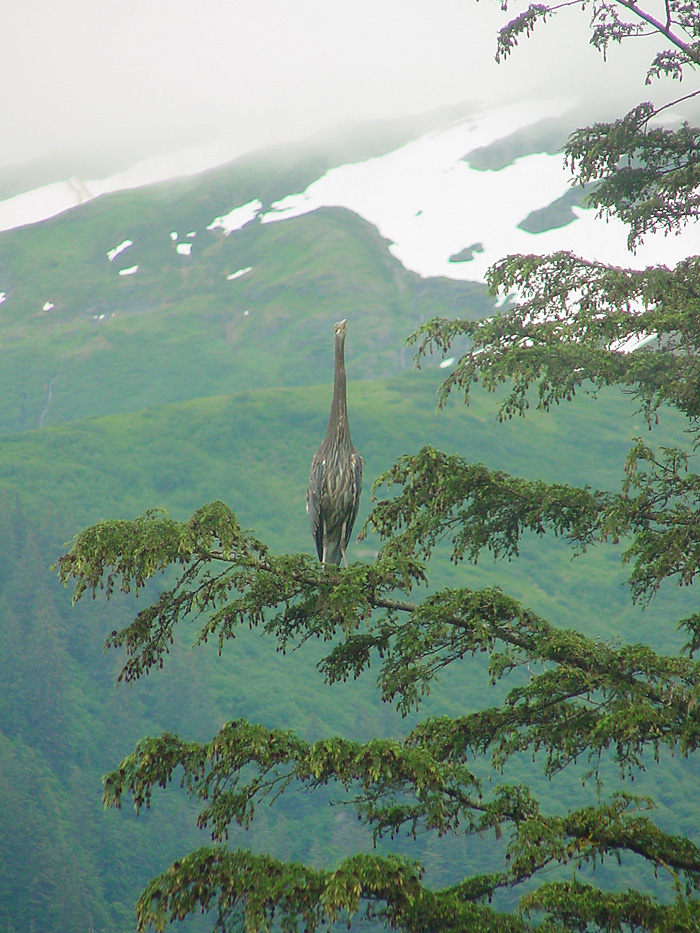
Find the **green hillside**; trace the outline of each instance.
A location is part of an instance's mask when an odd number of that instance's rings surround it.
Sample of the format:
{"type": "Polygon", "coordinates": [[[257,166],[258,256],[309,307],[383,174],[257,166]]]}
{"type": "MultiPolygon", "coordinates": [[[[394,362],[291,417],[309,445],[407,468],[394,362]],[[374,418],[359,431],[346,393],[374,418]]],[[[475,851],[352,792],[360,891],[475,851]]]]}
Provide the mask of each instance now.
{"type": "MultiPolygon", "coordinates": [[[[274,551],[313,551],[304,504],[309,465],[325,429],[332,377],[332,323],[347,316],[349,401],[353,440],[367,463],[358,528],[369,513],[371,481],[402,454],[429,444],[522,476],[604,487],[617,483],[630,438],[646,429],[623,395],[610,391],[524,422],[497,423],[495,399],[478,393],[468,409],[456,401],[437,414],[435,393],[444,372],[435,364],[416,372],[403,341],[415,326],[434,314],[477,316],[492,312],[482,286],[418,278],[395,261],[376,230],[349,212],[329,209],[279,224],[253,223],[228,237],[205,228],[215,217],[257,196],[267,204],[313,180],[331,156],[304,151],[243,161],[198,178],[104,198],[41,225],[0,235],[0,367],[0,701],[0,929],[9,931],[132,930],[132,905],[148,878],[207,836],[196,833],[192,809],[176,794],[165,795],[137,820],[129,811],[102,811],[100,778],[145,735],[171,729],[188,738],[207,739],[226,720],[241,716],[312,738],[335,733],[361,738],[402,733],[410,724],[377,700],[371,679],[325,688],[316,669],[317,645],[283,656],[255,632],[242,631],[218,658],[215,647],[190,651],[190,632],[182,632],[162,673],[130,686],[114,687],[119,658],[102,653],[104,638],[144,604],[118,594],[110,604],[85,599],[74,607],[50,568],[75,533],[92,522],[160,508],[183,520],[203,503],[222,498],[274,551]],[[169,233],[196,232],[190,257],[177,255],[169,233]],[[105,253],[127,238],[134,243],[110,264],[105,253]],[[230,282],[225,276],[250,265],[251,273],[230,282]],[[119,277],[118,270],[137,263],[138,275],[119,277]]],[[[438,556],[431,566],[431,585],[496,583],[554,622],[608,639],[641,640],[670,653],[681,643],[666,617],[679,618],[690,604],[687,592],[674,590],[644,611],[631,605],[618,552],[593,550],[573,561],[565,541],[547,538],[525,544],[517,562],[455,566],[438,556]]],[[[300,794],[278,811],[262,808],[250,830],[231,842],[321,865],[371,842],[342,807],[320,808],[300,794]]],[[[663,762],[639,783],[661,802],[661,823],[676,831],[695,826],[696,764],[675,765],[672,787],[663,762]],[[684,812],[674,806],[674,796],[689,800],[684,812]]],[[[482,658],[447,673],[420,713],[476,709],[494,701],[483,693],[482,658]]],[[[451,877],[454,862],[488,862],[488,844],[420,840],[396,845],[424,860],[435,883],[451,877]]],[[[580,790],[569,772],[544,789],[551,799],[572,806],[580,790]]],[[[663,415],[657,440],[670,444],[681,437],[681,422],[663,415]]],[[[351,560],[372,561],[378,543],[371,538],[351,548],[351,560]]],[[[516,777],[531,773],[527,761],[515,763],[516,777]]]]}
{"type": "Polygon", "coordinates": [[[256,198],[267,207],[291,191],[300,190],[330,167],[329,156],[314,158],[303,150],[250,159],[189,179],[103,197],[41,224],[0,234],[0,289],[7,295],[0,307],[0,394],[5,403],[0,411],[0,432],[16,431],[90,416],[141,409],[169,402],[253,388],[314,384],[326,378],[332,323],[345,316],[352,320],[355,334],[350,351],[356,378],[379,378],[411,366],[400,345],[406,334],[433,313],[482,315],[493,307],[481,285],[424,279],[407,271],[390,253],[376,229],[348,211],[325,209],[292,221],[264,224],[256,221],[227,236],[220,228],[207,229],[215,219],[256,198]],[[109,261],[106,253],[128,240],[134,244],[109,261]],[[184,241],[192,246],[191,255],[177,254],[176,247],[184,241]],[[250,266],[250,272],[237,280],[226,277],[250,266]],[[137,264],[137,274],[119,275],[137,264]]]}

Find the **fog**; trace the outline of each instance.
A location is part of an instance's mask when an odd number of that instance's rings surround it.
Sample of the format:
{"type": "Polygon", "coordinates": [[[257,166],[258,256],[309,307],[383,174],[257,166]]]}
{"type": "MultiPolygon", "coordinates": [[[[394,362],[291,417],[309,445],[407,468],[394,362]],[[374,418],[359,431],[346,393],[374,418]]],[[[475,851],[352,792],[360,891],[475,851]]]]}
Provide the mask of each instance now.
{"type": "Polygon", "coordinates": [[[66,174],[78,174],[88,158],[112,171],[145,157],[225,139],[232,155],[264,144],[298,138],[340,122],[403,116],[469,100],[490,101],[538,97],[568,97],[598,117],[649,96],[643,77],[653,51],[645,39],[612,50],[607,66],[588,44],[588,16],[577,8],[565,11],[522,43],[503,65],[494,62],[496,29],[507,20],[498,2],[467,0],[297,0],[216,1],[210,0],[124,0],[111,6],[91,0],[29,0],[7,5],[0,18],[4,46],[0,58],[0,170],[38,160],[55,161],[66,174]]]}

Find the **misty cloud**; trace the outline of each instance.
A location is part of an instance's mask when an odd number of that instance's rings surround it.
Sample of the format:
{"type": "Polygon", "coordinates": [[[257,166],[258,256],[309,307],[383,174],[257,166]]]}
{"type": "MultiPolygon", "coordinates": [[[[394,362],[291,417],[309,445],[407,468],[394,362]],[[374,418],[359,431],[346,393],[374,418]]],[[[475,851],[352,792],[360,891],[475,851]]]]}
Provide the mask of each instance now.
{"type": "Polygon", "coordinates": [[[343,4],[329,0],[259,0],[255,3],[170,0],[127,0],[110,6],[88,0],[66,0],[58,8],[47,0],[10,5],[2,17],[4,44],[0,75],[5,92],[0,101],[0,166],[69,153],[62,165],[82,155],[111,161],[110,172],[144,157],[227,137],[237,152],[280,140],[299,138],[335,123],[406,115],[464,101],[563,96],[609,110],[613,103],[631,104],[649,95],[642,82],[652,48],[613,49],[607,67],[588,44],[587,15],[571,9],[518,48],[510,60],[498,67],[494,61],[496,28],[505,21],[499,3],[446,0],[359,0],[343,4]]]}

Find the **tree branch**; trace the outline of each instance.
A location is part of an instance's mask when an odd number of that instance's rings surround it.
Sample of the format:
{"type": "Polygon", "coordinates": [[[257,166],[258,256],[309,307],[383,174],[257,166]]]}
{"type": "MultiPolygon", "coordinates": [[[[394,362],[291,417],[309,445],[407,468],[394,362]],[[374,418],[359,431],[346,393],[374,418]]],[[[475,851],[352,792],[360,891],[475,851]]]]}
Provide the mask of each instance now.
{"type": "Polygon", "coordinates": [[[633,0],[614,0],[621,6],[625,8],[652,27],[653,31],[660,33],[671,43],[686,54],[693,63],[700,64],[700,52],[694,47],[672,32],[671,28],[672,20],[669,4],[666,0],[667,19],[665,24],[643,9],[633,0]]]}

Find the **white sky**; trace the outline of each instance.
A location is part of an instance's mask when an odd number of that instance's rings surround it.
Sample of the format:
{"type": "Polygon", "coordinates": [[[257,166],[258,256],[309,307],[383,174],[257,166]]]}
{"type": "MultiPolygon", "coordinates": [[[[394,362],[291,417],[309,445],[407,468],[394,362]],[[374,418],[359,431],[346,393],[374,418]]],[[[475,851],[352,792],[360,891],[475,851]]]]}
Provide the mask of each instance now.
{"type": "Polygon", "coordinates": [[[55,153],[95,151],[137,158],[229,137],[233,150],[243,151],[268,142],[301,137],[324,127],[349,120],[397,116],[470,100],[571,94],[607,107],[616,96],[631,104],[649,95],[643,84],[648,48],[633,67],[626,49],[613,49],[608,67],[588,44],[588,16],[577,9],[564,12],[499,67],[494,63],[495,31],[505,18],[497,0],[273,0],[74,0],[24,0],[3,4],[0,25],[0,167],[55,153]]]}

